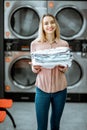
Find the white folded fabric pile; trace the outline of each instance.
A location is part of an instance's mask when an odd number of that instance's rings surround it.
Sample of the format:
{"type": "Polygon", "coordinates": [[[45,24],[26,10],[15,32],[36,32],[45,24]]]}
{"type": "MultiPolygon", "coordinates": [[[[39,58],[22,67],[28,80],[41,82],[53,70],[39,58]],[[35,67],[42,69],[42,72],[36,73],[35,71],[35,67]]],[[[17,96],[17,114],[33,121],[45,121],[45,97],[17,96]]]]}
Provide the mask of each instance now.
{"type": "Polygon", "coordinates": [[[70,67],[72,63],[73,57],[71,52],[69,48],[67,47],[58,47],[56,48],[48,49],[36,51],[31,53],[32,63],[34,65],[39,65],[45,68],[53,68],[58,65],[61,65],[66,67],[66,66],[70,67]]]}

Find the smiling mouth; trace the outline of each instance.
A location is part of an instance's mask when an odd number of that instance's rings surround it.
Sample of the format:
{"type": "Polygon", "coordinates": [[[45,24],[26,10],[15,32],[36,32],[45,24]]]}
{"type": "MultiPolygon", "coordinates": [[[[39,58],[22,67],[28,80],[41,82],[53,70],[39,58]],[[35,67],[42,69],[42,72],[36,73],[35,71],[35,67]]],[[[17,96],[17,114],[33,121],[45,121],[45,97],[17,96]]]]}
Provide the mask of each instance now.
{"type": "Polygon", "coordinates": [[[47,30],[51,31],[55,29],[54,28],[50,28],[47,30]]]}

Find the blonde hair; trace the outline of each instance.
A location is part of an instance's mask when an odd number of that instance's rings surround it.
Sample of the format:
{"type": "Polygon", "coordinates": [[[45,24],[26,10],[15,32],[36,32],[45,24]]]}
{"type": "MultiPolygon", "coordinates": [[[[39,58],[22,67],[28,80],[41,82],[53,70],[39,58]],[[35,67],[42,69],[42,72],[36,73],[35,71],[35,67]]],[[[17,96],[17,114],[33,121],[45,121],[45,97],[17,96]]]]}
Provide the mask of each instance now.
{"type": "Polygon", "coordinates": [[[38,41],[45,42],[46,40],[45,33],[43,29],[43,21],[44,17],[48,16],[53,18],[55,22],[56,26],[55,35],[55,39],[58,38],[56,39],[60,39],[60,28],[58,23],[53,15],[49,14],[44,14],[41,20],[40,21],[38,33],[38,38],[36,38],[40,40],[38,41]]]}

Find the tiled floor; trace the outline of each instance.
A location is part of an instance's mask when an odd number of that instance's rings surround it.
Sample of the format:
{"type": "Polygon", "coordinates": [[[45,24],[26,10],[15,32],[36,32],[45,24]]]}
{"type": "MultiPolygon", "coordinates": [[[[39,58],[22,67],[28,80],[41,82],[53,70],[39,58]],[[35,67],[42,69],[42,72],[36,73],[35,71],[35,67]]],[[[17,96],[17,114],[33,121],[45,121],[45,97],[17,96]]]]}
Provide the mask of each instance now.
{"type": "MultiPolygon", "coordinates": [[[[61,123],[61,129],[59,130],[87,130],[87,104],[85,103],[66,103],[62,118],[61,123]]],[[[26,102],[14,102],[13,106],[14,107],[10,109],[10,111],[12,114],[15,120],[17,127],[15,130],[36,130],[36,119],[35,114],[34,103],[26,102]]],[[[7,117],[5,121],[5,122],[0,124],[0,130],[14,130],[13,126],[8,116],[7,117]]],[[[48,125],[48,130],[50,130],[50,125],[48,125]]],[[[50,117],[50,112],[49,115],[50,117]]]]}

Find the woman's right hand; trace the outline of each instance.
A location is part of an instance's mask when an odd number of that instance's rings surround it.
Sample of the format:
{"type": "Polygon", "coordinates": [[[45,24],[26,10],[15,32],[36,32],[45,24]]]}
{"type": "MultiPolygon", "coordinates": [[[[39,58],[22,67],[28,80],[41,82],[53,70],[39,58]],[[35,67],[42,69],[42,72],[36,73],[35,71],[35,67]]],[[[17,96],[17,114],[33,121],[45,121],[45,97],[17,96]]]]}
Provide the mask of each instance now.
{"type": "Polygon", "coordinates": [[[40,69],[41,71],[41,66],[39,65],[34,65],[33,67],[34,69],[39,71],[40,69]]]}
{"type": "MultiPolygon", "coordinates": [[[[36,73],[40,72],[41,70],[41,66],[39,65],[34,65],[32,66],[35,71],[36,69],[36,73]]],[[[32,65],[32,62],[29,62],[30,65],[32,65]]]]}
{"type": "Polygon", "coordinates": [[[38,72],[42,71],[41,70],[41,66],[37,65],[34,65],[33,68],[38,72]]]}

